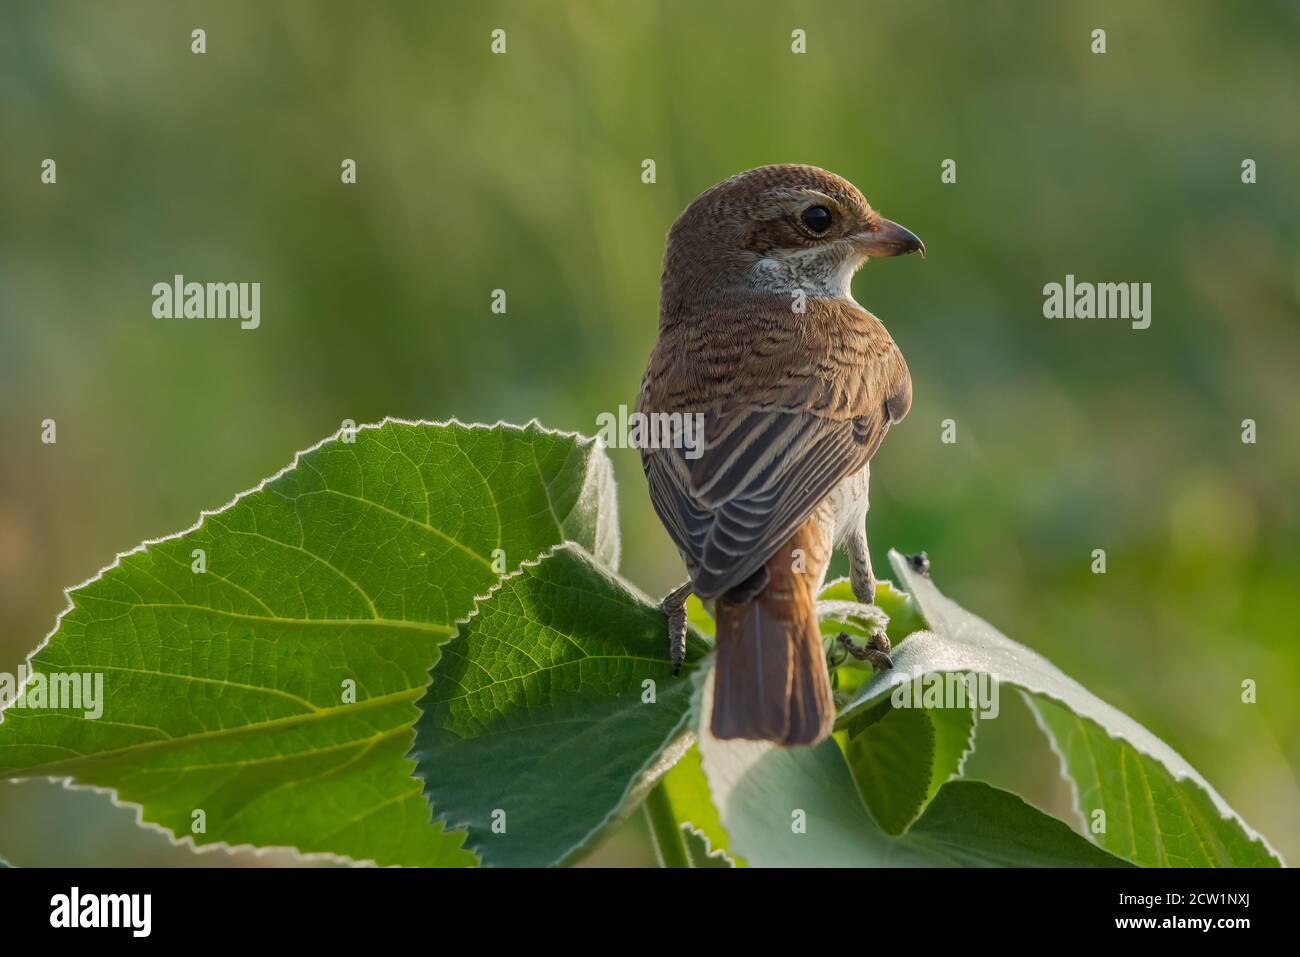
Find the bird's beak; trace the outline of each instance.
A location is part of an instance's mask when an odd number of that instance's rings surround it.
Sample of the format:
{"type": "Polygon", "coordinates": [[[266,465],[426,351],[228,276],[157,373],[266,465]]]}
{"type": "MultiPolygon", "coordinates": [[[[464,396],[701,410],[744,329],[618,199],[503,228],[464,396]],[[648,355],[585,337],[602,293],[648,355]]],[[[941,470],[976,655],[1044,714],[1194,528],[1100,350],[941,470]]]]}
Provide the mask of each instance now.
{"type": "Polygon", "coordinates": [[[855,246],[866,256],[893,256],[917,252],[925,259],[925,247],[922,240],[905,227],[895,222],[881,218],[874,225],[872,229],[854,235],[855,246]]]}

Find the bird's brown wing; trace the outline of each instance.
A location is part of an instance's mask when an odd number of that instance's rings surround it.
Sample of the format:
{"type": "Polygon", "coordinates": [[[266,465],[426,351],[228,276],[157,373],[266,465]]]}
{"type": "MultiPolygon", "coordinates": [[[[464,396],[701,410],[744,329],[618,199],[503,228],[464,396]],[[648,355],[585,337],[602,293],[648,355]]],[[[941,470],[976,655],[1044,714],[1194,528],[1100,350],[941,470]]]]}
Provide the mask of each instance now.
{"type": "MultiPolygon", "coordinates": [[[[707,599],[722,595],[756,573],[842,479],[862,469],[878,447],[891,421],[901,419],[910,403],[910,378],[897,348],[877,320],[856,306],[835,304],[831,314],[783,339],[779,325],[759,343],[767,348],[753,360],[754,350],[739,356],[722,382],[710,377],[711,368],[669,367],[643,393],[639,408],[654,412],[657,399],[679,411],[700,410],[706,416],[703,448],[642,450],[653,505],[674,541],[687,556],[696,593],[707,599]],[[808,336],[808,328],[824,331],[821,339],[808,336]],[[684,378],[674,390],[673,374],[684,378]]],[[[672,343],[661,343],[672,357],[672,343]]],[[[789,312],[779,318],[789,327],[789,312]]]]}
{"type": "Polygon", "coordinates": [[[706,415],[704,455],[692,462],[679,449],[658,450],[644,457],[654,507],[678,546],[689,556],[694,566],[692,575],[695,592],[706,599],[720,595],[752,576],[811,514],[818,504],[843,478],[861,469],[877,448],[888,426],[882,408],[874,414],[837,421],[802,412],[724,408],[706,415]]]}

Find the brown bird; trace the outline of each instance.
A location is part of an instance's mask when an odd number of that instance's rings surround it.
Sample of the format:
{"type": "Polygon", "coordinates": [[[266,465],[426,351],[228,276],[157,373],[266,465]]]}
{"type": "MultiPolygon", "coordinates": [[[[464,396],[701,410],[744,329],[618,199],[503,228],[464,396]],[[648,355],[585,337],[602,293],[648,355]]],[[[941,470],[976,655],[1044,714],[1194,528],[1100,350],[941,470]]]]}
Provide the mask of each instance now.
{"type": "MultiPolygon", "coordinates": [[[[684,559],[690,579],[664,599],[675,672],[685,656],[685,599],[694,591],[715,614],[717,655],[711,728],[715,737],[771,740],[783,745],[813,745],[829,735],[835,711],[815,605],[836,542],[847,546],[852,588],[859,601],[873,602],[875,586],[866,539],[869,462],[891,424],[903,419],[911,404],[911,381],[903,356],[881,322],[852,299],[850,278],[871,257],[924,251],[924,244],[907,229],[880,216],[849,181],[817,167],[783,164],[748,170],[711,187],[690,204],[667,233],[658,334],[640,389],[636,410],[651,421],[703,423],[703,436],[676,428],[676,442],[639,443],[653,505],[684,559]]],[[[888,640],[881,633],[862,649],[840,635],[847,650],[879,667],[890,667],[888,640]]]]}

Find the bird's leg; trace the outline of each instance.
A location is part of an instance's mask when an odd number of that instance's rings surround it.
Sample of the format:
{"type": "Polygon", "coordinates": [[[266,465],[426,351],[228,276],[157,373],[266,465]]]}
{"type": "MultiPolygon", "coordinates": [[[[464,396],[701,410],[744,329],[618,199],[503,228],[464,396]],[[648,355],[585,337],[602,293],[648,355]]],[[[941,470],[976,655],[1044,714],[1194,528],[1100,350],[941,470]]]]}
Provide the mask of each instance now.
{"type": "MultiPolygon", "coordinates": [[[[849,575],[852,592],[860,603],[874,605],[876,582],[871,566],[864,521],[849,538],[847,545],[850,569],[849,575]]],[[[890,655],[892,647],[884,627],[885,616],[880,612],[880,620],[873,620],[866,626],[870,636],[864,646],[858,645],[847,632],[840,632],[835,640],[837,644],[859,661],[869,661],[876,670],[887,670],[893,667],[890,655]]]]}
{"type": "Polygon", "coordinates": [[[844,647],[847,652],[859,661],[869,661],[875,670],[883,671],[893,669],[893,664],[890,656],[891,644],[886,634],[882,632],[873,632],[865,647],[856,645],[847,632],[841,632],[837,638],[838,643],[844,647]]]}
{"type": "Polygon", "coordinates": [[[873,575],[865,528],[865,522],[854,531],[847,544],[847,549],[849,560],[849,573],[851,588],[856,598],[864,604],[874,604],[876,580],[873,575]]]}
{"type": "Polygon", "coordinates": [[[668,628],[672,674],[678,677],[684,660],[687,629],[686,601],[692,592],[692,582],[688,580],[668,594],[661,602],[660,608],[668,616],[668,628]]]}

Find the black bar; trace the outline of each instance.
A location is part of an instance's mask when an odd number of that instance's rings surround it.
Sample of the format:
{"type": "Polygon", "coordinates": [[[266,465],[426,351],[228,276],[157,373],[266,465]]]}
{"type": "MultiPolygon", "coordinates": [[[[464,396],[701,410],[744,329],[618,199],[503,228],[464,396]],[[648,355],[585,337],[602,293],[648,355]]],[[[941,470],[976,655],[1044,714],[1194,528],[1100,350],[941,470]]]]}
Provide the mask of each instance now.
{"type": "Polygon", "coordinates": [[[581,939],[586,931],[621,924],[629,938],[601,937],[617,948],[618,940],[659,933],[723,933],[730,942],[751,938],[762,945],[774,919],[789,923],[787,933],[809,933],[809,945],[844,938],[857,924],[865,936],[885,924],[904,933],[961,937],[972,930],[999,940],[1037,939],[1046,930],[1061,941],[1129,935],[1181,940],[1193,935],[1227,943],[1258,932],[1274,936],[1295,929],[1294,897],[1300,886],[1288,870],[1121,870],[1117,871],[925,870],[795,872],[776,870],[507,870],[433,871],[362,868],[296,869],[18,869],[0,870],[0,908],[8,944],[32,936],[112,940],[130,946],[140,939],[208,945],[274,942],[335,947],[350,942],[387,947],[407,940],[435,953],[466,932],[483,941],[581,939]],[[62,896],[66,918],[75,886],[81,906],[99,910],[100,895],[149,894],[149,937],[136,938],[131,927],[88,929],[50,926],[62,896]],[[1211,920],[1210,928],[1162,925],[1165,921],[1211,920]],[[1154,927],[1119,926],[1119,920],[1154,920],[1154,927]],[[1248,926],[1218,926],[1227,920],[1248,922],[1248,926]]]}

